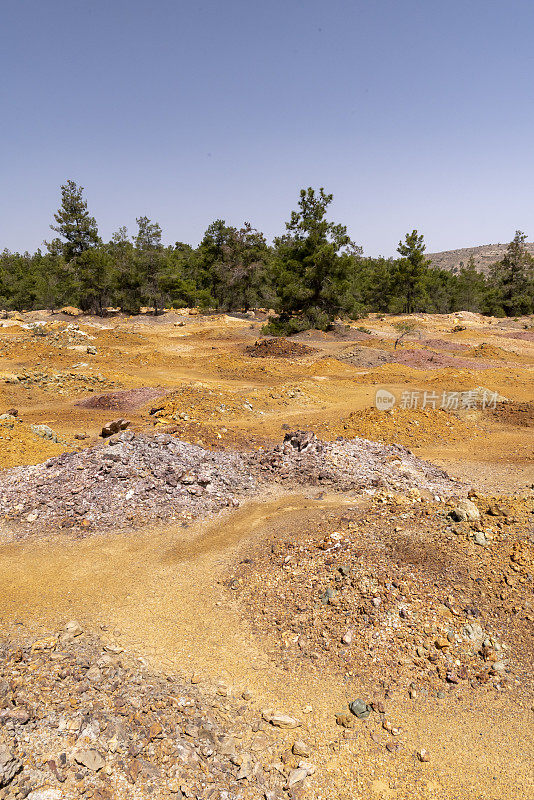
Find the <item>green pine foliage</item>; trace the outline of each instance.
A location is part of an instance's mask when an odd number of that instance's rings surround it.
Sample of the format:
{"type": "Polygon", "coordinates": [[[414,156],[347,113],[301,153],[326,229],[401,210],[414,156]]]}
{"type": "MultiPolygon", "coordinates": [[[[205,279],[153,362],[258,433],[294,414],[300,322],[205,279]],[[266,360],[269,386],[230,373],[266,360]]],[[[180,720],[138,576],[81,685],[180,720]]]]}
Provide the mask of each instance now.
{"type": "Polygon", "coordinates": [[[493,299],[493,311],[496,315],[509,316],[515,316],[534,313],[534,259],[525,248],[526,234],[520,231],[516,231],[515,236],[508,246],[504,258],[492,266],[491,281],[495,291],[493,299]]]}
{"type": "Polygon", "coordinates": [[[354,269],[356,260],[361,254],[361,250],[351,241],[345,226],[328,221],[326,215],[333,196],[325,193],[322,187],[317,194],[311,186],[306,190],[301,190],[298,211],[293,211],[284,235],[274,240],[273,280],[278,296],[279,317],[271,322],[266,331],[272,333],[290,333],[307,328],[327,329],[335,317],[341,315],[354,316],[361,311],[355,292],[354,269]]]}
{"type": "Polygon", "coordinates": [[[265,332],[285,335],[309,328],[328,329],[337,318],[354,319],[371,312],[386,313],[423,312],[444,313],[465,310],[500,316],[534,315],[534,259],[525,248],[526,234],[517,231],[502,260],[494,264],[487,277],[477,271],[473,259],[453,272],[432,268],[426,256],[423,236],[413,229],[398,245],[398,258],[370,258],[350,239],[346,227],[327,218],[332,195],[310,188],[300,191],[297,210],[291,213],[285,232],[269,245],[263,234],[246,221],[239,229],[220,219],[210,224],[197,248],[181,241],[165,247],[160,225],[145,216],[137,217],[137,233],[131,237],[125,227],[119,228],[108,243],[101,240],[95,218],[89,213],[83,189],[70,179],[61,188],[61,204],[50,227],[58,236],[46,244],[47,252],[0,253],[0,308],[20,311],[74,305],[90,313],[105,315],[110,307],[136,314],[145,305],[158,314],[165,308],[193,306],[222,311],[245,311],[260,307],[276,309],[265,332]]]}
{"type": "Polygon", "coordinates": [[[95,218],[89,215],[87,208],[87,202],[83,196],[83,187],[78,187],[74,181],[69,180],[61,188],[61,206],[53,216],[57,224],[50,226],[53,231],[59,233],[60,237],[55,239],[50,243],[46,243],[51,252],[61,253],[67,262],[71,261],[86,251],[100,244],[100,239],[95,218]]]}
{"type": "Polygon", "coordinates": [[[404,242],[400,241],[397,250],[401,258],[396,260],[392,276],[393,280],[392,291],[400,307],[398,310],[407,313],[413,313],[417,307],[427,302],[426,291],[426,279],[429,275],[430,261],[424,257],[425,246],[423,236],[418,234],[417,229],[406,234],[404,242]]]}

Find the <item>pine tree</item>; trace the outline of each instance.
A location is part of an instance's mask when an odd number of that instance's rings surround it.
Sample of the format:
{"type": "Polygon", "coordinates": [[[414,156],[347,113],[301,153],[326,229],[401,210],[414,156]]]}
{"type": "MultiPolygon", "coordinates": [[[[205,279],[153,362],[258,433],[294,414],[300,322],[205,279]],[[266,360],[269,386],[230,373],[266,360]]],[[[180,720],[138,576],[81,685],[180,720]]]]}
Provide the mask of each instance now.
{"type": "Polygon", "coordinates": [[[234,309],[247,311],[252,307],[270,304],[273,300],[268,273],[269,251],[264,235],[246,222],[241,229],[230,228],[227,233],[226,240],[220,247],[220,259],[213,264],[213,270],[216,277],[216,285],[213,291],[218,307],[230,310],[234,309]]]}
{"type": "Polygon", "coordinates": [[[107,249],[101,246],[85,250],[76,259],[80,298],[80,306],[84,311],[93,313],[104,317],[107,313],[107,307],[112,304],[115,274],[113,262],[107,249]]]}
{"type": "Polygon", "coordinates": [[[216,298],[220,295],[220,270],[217,266],[224,262],[225,247],[229,246],[230,239],[236,234],[236,229],[227,225],[223,219],[217,219],[208,226],[198,248],[189,260],[187,268],[189,277],[195,284],[199,290],[210,294],[214,299],[214,306],[217,302],[216,298]]]}
{"type": "Polygon", "coordinates": [[[287,234],[275,240],[273,271],[279,297],[280,319],[271,326],[272,331],[289,332],[307,327],[327,328],[338,313],[354,314],[358,305],[354,292],[354,257],[362,252],[348,237],[346,226],[328,221],[326,217],[327,209],[333,198],[333,194],[326,194],[321,187],[317,195],[313,187],[300,191],[299,210],[292,212],[290,221],[286,223],[287,234]]]}
{"type": "Polygon", "coordinates": [[[87,250],[99,244],[100,240],[95,218],[89,215],[87,208],[87,202],[83,196],[83,187],[78,187],[74,181],[68,180],[66,184],[61,186],[61,206],[54,215],[57,225],[50,225],[51,229],[59,234],[65,241],[56,238],[50,243],[46,243],[50,252],[60,252],[68,263],[87,250]]]}
{"type": "Polygon", "coordinates": [[[456,277],[455,309],[476,312],[481,311],[486,285],[486,281],[484,275],[477,270],[473,255],[471,255],[466,265],[461,264],[460,269],[456,277]]]}
{"type": "Polygon", "coordinates": [[[115,290],[114,303],[127,313],[137,313],[142,303],[140,280],[135,267],[135,248],[130,238],[126,227],[122,225],[112,236],[107,248],[114,267],[115,277],[114,284],[115,290]]]}
{"type": "Polygon", "coordinates": [[[508,315],[528,314],[534,312],[534,259],[525,247],[527,235],[518,230],[507,248],[506,254],[502,260],[493,265],[491,272],[491,276],[495,285],[503,311],[508,315]]]}
{"type": "Polygon", "coordinates": [[[133,238],[136,246],[135,259],[135,267],[138,277],[140,289],[140,294],[145,304],[154,307],[154,312],[157,316],[163,309],[165,298],[166,271],[168,264],[168,260],[161,242],[162,231],[158,223],[152,223],[148,217],[144,216],[136,219],[138,226],[138,234],[133,238]]]}
{"type": "Polygon", "coordinates": [[[144,216],[135,219],[138,226],[138,232],[134,239],[135,245],[138,250],[147,251],[162,250],[162,229],[158,223],[152,223],[148,217],[144,216]]]}
{"type": "Polygon", "coordinates": [[[424,255],[425,247],[423,235],[419,235],[416,229],[406,234],[404,242],[400,241],[397,250],[401,257],[396,263],[393,279],[397,298],[403,301],[403,312],[412,314],[416,307],[417,301],[421,299],[424,290],[423,279],[431,263],[424,255]]]}

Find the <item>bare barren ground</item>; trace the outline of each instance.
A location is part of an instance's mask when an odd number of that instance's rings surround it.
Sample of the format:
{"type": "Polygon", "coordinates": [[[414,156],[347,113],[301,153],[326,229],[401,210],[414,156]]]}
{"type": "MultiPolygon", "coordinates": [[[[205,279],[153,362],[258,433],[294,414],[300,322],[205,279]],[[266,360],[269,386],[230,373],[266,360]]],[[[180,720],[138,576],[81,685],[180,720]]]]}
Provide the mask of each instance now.
{"type": "Polygon", "coordinates": [[[0,331],[0,412],[18,411],[0,420],[1,581],[0,586],[0,797],[51,800],[131,798],[375,798],[455,800],[533,800],[532,573],[534,542],[532,340],[531,320],[486,320],[470,314],[415,317],[419,334],[395,351],[393,319],[372,319],[330,333],[310,332],[287,343],[259,344],[261,320],[179,314],[101,320],[35,312],[3,321],[0,331]],[[399,407],[402,392],[441,396],[476,391],[478,401],[450,410],[399,407]],[[101,441],[101,427],[118,416],[131,420],[126,432],[101,441]],[[397,406],[388,414],[373,407],[377,387],[396,394],[397,406]],[[484,389],[500,395],[496,407],[483,409],[479,400],[484,389]]]}

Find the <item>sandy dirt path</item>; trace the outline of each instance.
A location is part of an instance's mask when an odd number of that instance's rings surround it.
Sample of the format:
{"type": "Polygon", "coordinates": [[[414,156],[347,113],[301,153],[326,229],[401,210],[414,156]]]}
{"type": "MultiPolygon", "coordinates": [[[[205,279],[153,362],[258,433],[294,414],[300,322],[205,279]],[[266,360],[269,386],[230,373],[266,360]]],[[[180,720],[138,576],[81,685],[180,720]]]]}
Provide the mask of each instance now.
{"type": "Polygon", "coordinates": [[[31,627],[56,627],[74,616],[89,628],[106,627],[103,636],[137,650],[150,662],[153,656],[159,665],[189,675],[193,672],[245,685],[252,669],[266,667],[266,659],[254,643],[220,581],[243,546],[265,532],[265,527],[282,523],[288,527],[304,514],[339,507],[340,499],[315,501],[296,494],[268,501],[250,503],[231,514],[223,514],[207,524],[197,523],[187,528],[178,526],[98,537],[58,544],[27,542],[0,548],[0,568],[4,576],[0,593],[2,617],[6,622],[15,621],[31,627]]]}
{"type": "Polygon", "coordinates": [[[506,698],[486,702],[473,693],[459,700],[411,702],[400,697],[389,703],[394,722],[403,726],[404,755],[394,757],[377,746],[368,735],[379,726],[372,717],[358,728],[357,738],[345,739],[343,730],[334,724],[334,713],[345,708],[347,701],[359,695],[358,685],[346,686],[336,677],[317,671],[297,676],[270,661],[248,628],[223,581],[230,567],[252,546],[281,529],[289,531],[302,524],[319,524],[326,514],[344,507],[340,495],[314,501],[299,494],[251,504],[208,523],[93,538],[58,544],[29,541],[0,548],[0,617],[6,634],[22,624],[31,631],[57,629],[75,617],[83,626],[140,658],[152,668],[190,676],[194,671],[207,683],[224,682],[234,693],[249,687],[259,708],[272,707],[303,720],[302,735],[312,742],[318,770],[313,796],[327,798],[418,798],[488,800],[531,800],[534,796],[532,739],[527,738],[529,709],[506,698]],[[413,755],[422,745],[432,753],[431,764],[420,764],[413,755]],[[307,714],[302,711],[309,704],[314,710],[307,714]]]}

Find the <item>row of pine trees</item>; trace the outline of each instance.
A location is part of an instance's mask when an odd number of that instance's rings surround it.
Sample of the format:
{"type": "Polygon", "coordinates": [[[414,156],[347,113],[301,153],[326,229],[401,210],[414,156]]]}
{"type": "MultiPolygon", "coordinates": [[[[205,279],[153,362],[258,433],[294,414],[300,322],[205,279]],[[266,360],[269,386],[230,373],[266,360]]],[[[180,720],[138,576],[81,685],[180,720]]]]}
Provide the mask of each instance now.
{"type": "Polygon", "coordinates": [[[370,258],[350,239],[345,226],[329,221],[326,215],[333,196],[310,188],[301,191],[297,210],[292,212],[284,233],[269,244],[262,233],[246,222],[240,229],[226,224],[222,219],[210,224],[197,248],[181,242],[164,247],[160,225],[143,215],[136,220],[138,230],[133,237],[122,227],[106,243],[101,239],[95,218],[89,214],[82,187],[70,180],[61,189],[61,205],[50,228],[58,235],[34,254],[5,251],[0,255],[0,309],[25,310],[75,305],[88,312],[104,316],[111,306],[132,314],[149,305],[157,315],[165,307],[199,306],[203,308],[230,311],[263,307],[274,308],[279,314],[270,324],[270,333],[288,333],[312,327],[326,329],[336,317],[356,318],[371,312],[425,312],[448,313],[463,309],[499,316],[516,316],[534,313],[534,260],[525,247],[526,236],[518,230],[503,259],[495,264],[487,277],[477,272],[473,259],[454,272],[432,268],[426,256],[423,238],[415,229],[399,243],[397,258],[370,258]]]}

